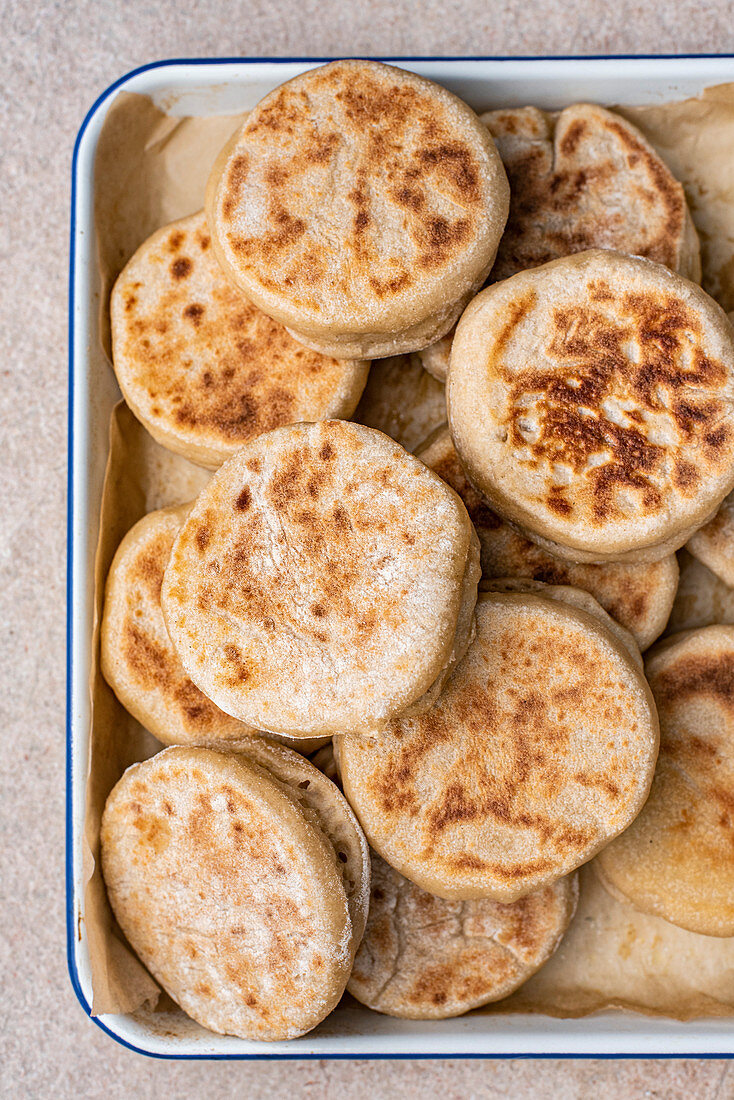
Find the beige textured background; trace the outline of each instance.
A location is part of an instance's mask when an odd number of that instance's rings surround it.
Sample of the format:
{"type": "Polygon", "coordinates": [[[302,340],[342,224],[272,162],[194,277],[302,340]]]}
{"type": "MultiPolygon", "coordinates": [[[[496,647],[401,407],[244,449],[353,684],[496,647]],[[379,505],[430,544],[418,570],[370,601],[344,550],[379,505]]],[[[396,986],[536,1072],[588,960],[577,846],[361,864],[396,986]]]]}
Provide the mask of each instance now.
{"type": "Polygon", "coordinates": [[[205,1097],[209,1100],[246,1094],[255,1097],[444,1097],[660,1097],[693,1100],[734,1097],[734,1075],[724,1061],[464,1061],[196,1064],[151,1062],[116,1046],[84,1017],[73,996],[66,973],[63,895],[65,530],[66,438],[66,319],[69,171],[74,136],[91,101],[115,78],[139,64],[165,56],[272,56],[536,54],[734,52],[734,21],[730,0],[661,0],[655,5],[633,0],[433,0],[200,0],[196,7],[181,0],[97,0],[91,2],[0,0],[3,66],[0,87],[0,257],[0,464],[0,727],[4,748],[0,761],[0,986],[3,996],[0,1030],[0,1095],[11,1097],[205,1097]]]}

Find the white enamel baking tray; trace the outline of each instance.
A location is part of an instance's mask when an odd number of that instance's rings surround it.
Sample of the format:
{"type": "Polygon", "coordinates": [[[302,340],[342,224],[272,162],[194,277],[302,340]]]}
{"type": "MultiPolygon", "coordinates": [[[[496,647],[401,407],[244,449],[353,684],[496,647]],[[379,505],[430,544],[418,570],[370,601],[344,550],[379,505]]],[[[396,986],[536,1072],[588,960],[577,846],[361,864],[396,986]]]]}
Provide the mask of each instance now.
{"type": "MultiPolygon", "coordinates": [[[[72,984],[85,1011],[91,1015],[92,995],[83,905],[82,834],[90,721],[89,680],[92,635],[93,571],[110,412],[120,393],[100,347],[97,329],[99,288],[95,260],[96,246],[93,219],[94,157],[100,130],[110,104],[119,90],[148,94],[168,113],[180,115],[233,114],[250,108],[272,88],[318,63],[314,60],[226,61],[167,61],[143,67],[118,80],[92,106],[78,134],[73,161],[70,274],[69,487],[68,501],[67,860],[68,961],[72,984]]],[[[665,1056],[734,1054],[734,1019],[679,1023],[624,1013],[604,1013],[578,1020],[557,1020],[541,1016],[467,1016],[440,1022],[399,1021],[358,1007],[341,1007],[313,1033],[294,1041],[265,1044],[216,1035],[166,1013],[164,1025],[145,1014],[97,1016],[94,1021],[117,1041],[144,1054],[169,1058],[300,1058],[490,1056],[665,1056]]],[[[578,100],[626,104],[659,102],[699,94],[706,86],[734,80],[734,57],[705,57],[545,59],[389,59],[449,87],[476,109],[529,104],[556,109],[578,100]]]]}

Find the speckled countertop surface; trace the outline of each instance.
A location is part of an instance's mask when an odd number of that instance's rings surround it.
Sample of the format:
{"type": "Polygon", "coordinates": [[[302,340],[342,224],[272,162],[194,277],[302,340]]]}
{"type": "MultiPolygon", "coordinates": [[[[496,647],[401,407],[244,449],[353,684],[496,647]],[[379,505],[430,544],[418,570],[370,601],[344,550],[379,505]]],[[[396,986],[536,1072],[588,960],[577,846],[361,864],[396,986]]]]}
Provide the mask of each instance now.
{"type": "Polygon", "coordinates": [[[0,709],[4,749],[0,771],[0,897],[0,983],[4,1001],[0,1031],[0,1095],[11,1097],[236,1097],[426,1097],[656,1097],[710,1100],[734,1095],[734,1074],[725,1061],[458,1061],[218,1063],[194,1064],[150,1061],[117,1046],[86,1019],[75,1000],[66,974],[63,887],[66,406],[66,304],[70,158],[75,134],[89,105],[112,80],[137,65],[160,58],[189,56],[490,55],[734,52],[734,27],[730,0],[664,0],[652,6],[633,0],[323,0],[213,0],[190,6],[175,0],[79,3],[56,0],[0,0],[4,63],[0,101],[2,292],[0,296],[0,458],[3,468],[0,538],[0,709]]]}

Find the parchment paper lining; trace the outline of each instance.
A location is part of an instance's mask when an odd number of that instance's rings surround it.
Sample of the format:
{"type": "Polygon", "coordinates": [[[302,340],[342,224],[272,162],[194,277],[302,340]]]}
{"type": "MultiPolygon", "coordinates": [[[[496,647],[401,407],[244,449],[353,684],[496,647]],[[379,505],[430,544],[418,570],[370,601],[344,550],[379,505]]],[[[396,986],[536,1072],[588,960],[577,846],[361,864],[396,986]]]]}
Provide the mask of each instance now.
{"type": "MultiPolygon", "coordinates": [[[[572,1018],[613,1007],[678,1018],[734,1016],[734,941],[690,934],[610,898],[590,867],[583,870],[580,908],[560,949],[543,970],[509,999],[483,1012],[534,1012],[572,1018]]],[[[95,218],[101,286],[99,339],[109,359],[108,297],[115,278],[137,247],[158,227],[201,209],[207,173],[218,151],[245,116],[177,118],[167,116],[146,97],[121,93],[111,106],[99,138],[95,172],[95,218]]],[[[160,745],[122,708],[101,677],[96,656],[90,674],[92,720],[85,828],[85,914],[94,994],[93,1013],[138,1013],[168,1034],[195,1034],[198,1027],[176,1010],[128,948],[110,913],[98,864],[99,821],[107,794],[127,766],[158,751],[160,745]]],[[[683,183],[702,242],[703,285],[728,310],[734,309],[734,83],[707,89],[699,98],[657,106],[619,109],[646,134],[683,183]]],[[[95,566],[95,623],[93,653],[98,654],[99,613],[107,570],[121,537],[146,511],[192,499],[211,475],[156,445],[121,402],[113,412],[95,566]]],[[[338,1031],[336,1017],[323,1026],[338,1031]]]]}

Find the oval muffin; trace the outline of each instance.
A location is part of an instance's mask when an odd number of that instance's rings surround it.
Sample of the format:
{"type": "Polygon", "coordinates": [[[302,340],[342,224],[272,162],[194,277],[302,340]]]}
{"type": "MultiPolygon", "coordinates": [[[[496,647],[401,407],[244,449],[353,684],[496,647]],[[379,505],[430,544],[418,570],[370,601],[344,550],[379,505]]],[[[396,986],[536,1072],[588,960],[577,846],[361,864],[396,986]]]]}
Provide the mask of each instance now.
{"type": "Polygon", "coordinates": [[[327,736],[342,731],[371,729],[414,706],[427,706],[470,642],[479,569],[479,546],[463,502],[443,481],[381,432],[353,423],[330,421],[282,428],[255,439],[222,467],[200,495],[176,542],[165,575],[161,598],[168,630],[189,676],[221,709],[262,730],[299,737],[327,736]]]}
{"type": "Polygon", "coordinates": [[[408,71],[371,61],[346,60],[311,69],[274,90],[260,102],[215,163],[206,193],[207,218],[222,267],[257,306],[292,330],[305,345],[342,358],[382,357],[420,349],[446,332],[489,273],[507,215],[509,194],[505,173],[490,134],[469,107],[445,89],[408,71]]]}
{"type": "Polygon", "coordinates": [[[298,343],[283,327],[254,306],[228,280],[217,262],[203,211],[163,227],[142,244],[116,280],[110,303],[114,368],[124,397],[133,412],[159,443],[193,461],[214,469],[248,440],[262,432],[288,423],[351,416],[357,404],[367,377],[369,362],[347,362],[319,354],[298,343]]]}
{"type": "Polygon", "coordinates": [[[721,308],[697,286],[651,261],[610,251],[592,251],[561,259],[495,284],[475,297],[456,330],[446,397],[452,438],[466,472],[499,514],[523,528],[534,541],[571,561],[652,561],[674,551],[708,520],[734,485],[734,330],[721,308]]]}
{"type": "Polygon", "coordinates": [[[430,893],[452,900],[487,897],[507,904],[559,879],[589,859],[630,824],[641,809],[650,788],[658,746],[657,718],[649,688],[628,650],[596,617],[562,603],[528,594],[482,593],[476,608],[477,633],[468,653],[455,669],[434,707],[419,716],[395,720],[382,734],[335,737],[334,750],[344,790],[373,848],[400,873],[430,893]]]}
{"type": "Polygon", "coordinates": [[[198,748],[174,747],[128,769],[109,796],[102,819],[101,840],[102,869],[112,909],[126,937],[148,969],[186,1013],[212,1031],[265,1041],[291,1039],[313,1028],[335,1007],[346,985],[353,958],[353,929],[333,846],[314,815],[307,815],[285,786],[245,758],[198,748]]]}

